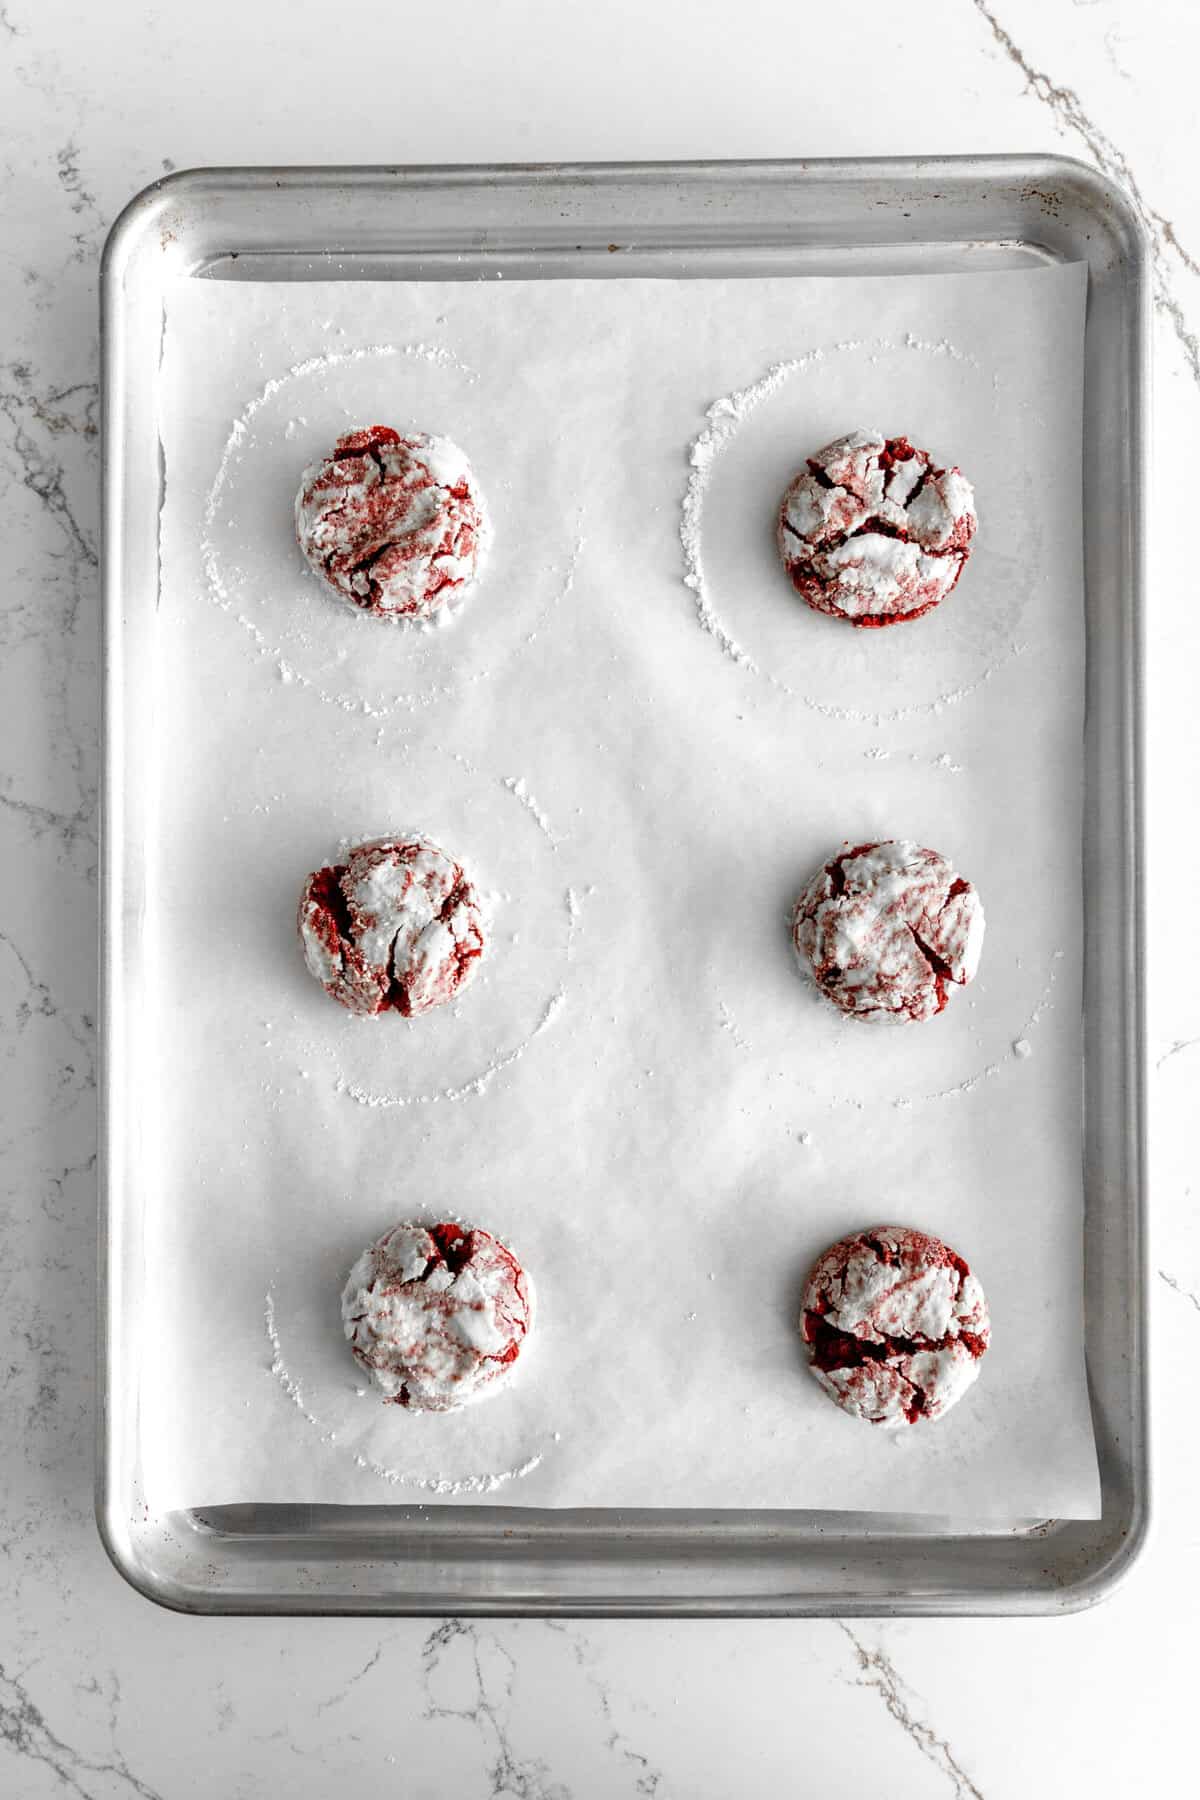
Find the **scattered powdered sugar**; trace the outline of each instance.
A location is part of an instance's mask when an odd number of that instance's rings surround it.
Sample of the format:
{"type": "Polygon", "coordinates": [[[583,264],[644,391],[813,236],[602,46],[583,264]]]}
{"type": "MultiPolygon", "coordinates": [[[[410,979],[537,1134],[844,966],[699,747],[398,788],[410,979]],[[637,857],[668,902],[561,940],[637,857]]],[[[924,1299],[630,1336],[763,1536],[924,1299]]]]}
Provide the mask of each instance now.
{"type": "Polygon", "coordinates": [[[287,802],[288,796],[281,792],[276,792],[263,801],[257,802],[248,809],[248,816],[254,816],[260,814],[269,814],[276,803],[287,802]]]}
{"type": "Polygon", "coordinates": [[[721,1029],[730,1036],[735,1046],[742,1051],[750,1048],[748,1042],[740,1032],[727,1004],[723,1000],[718,1003],[719,1017],[721,1029]]]}
{"type": "Polygon", "coordinates": [[[574,944],[582,914],[582,900],[594,896],[597,890],[594,884],[589,884],[581,894],[573,887],[568,887],[565,892],[565,902],[568,922],[567,929],[566,958],[569,963],[573,953],[574,944]]]}
{"type": "Polygon", "coordinates": [[[871,761],[887,761],[897,757],[915,764],[927,763],[933,768],[950,773],[963,773],[964,765],[954,761],[948,752],[943,752],[932,758],[927,758],[919,752],[902,753],[879,746],[871,746],[863,751],[864,758],[871,761]]]}
{"type": "Polygon", "coordinates": [[[971,367],[978,372],[982,372],[978,359],[961,350],[948,339],[930,340],[921,339],[911,332],[906,332],[900,341],[905,348],[936,356],[944,356],[949,360],[958,362],[971,367]]]}
{"type": "Polygon", "coordinates": [[[1054,965],[1062,959],[1065,953],[1062,949],[1058,949],[1053,954],[1049,977],[1037,1004],[1031,1014],[1026,1025],[1026,1031],[1038,1024],[1044,1011],[1049,1004],[1058,971],[1054,965]]]}
{"type": "Polygon", "coordinates": [[[554,849],[559,847],[559,839],[555,833],[546,814],[530,790],[524,777],[503,778],[502,784],[526,809],[532,816],[554,849]]]}
{"type": "MultiPolygon", "coordinates": [[[[522,1463],[510,1469],[455,1477],[441,1475],[425,1476],[384,1465],[360,1452],[350,1453],[357,1467],[395,1486],[411,1487],[440,1495],[487,1495],[534,1472],[543,1460],[543,1452],[534,1452],[522,1463]]],[[[321,1442],[330,1446],[340,1445],[339,1433],[328,1428],[308,1409],[299,1383],[289,1370],[285,1362],[277,1321],[274,1291],[269,1287],[266,1293],[264,1315],[266,1332],[273,1358],[270,1371],[307,1423],[318,1432],[321,1442]]],[[[369,1395],[369,1390],[356,1388],[358,1396],[369,1395]]]]}

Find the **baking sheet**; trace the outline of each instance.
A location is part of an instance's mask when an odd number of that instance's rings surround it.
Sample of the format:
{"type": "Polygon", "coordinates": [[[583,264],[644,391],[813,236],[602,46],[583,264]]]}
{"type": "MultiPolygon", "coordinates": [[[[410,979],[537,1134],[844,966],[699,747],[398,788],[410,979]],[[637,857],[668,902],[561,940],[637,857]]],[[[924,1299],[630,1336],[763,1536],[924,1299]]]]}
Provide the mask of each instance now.
{"type": "Polygon", "coordinates": [[[162,429],[165,469],[157,687],[169,728],[148,908],[156,972],[162,1093],[153,1097],[161,1200],[147,1246],[157,1315],[146,1323],[147,1496],[155,1507],[260,1500],[496,1499],[533,1505],[807,1506],[999,1516],[1096,1516],[1099,1494],[1082,1364],[1079,1101],[1079,831],[1082,688],[1079,456],[1083,270],[979,278],[287,286],[181,283],[166,311],[162,429]],[[983,526],[972,564],[952,600],[909,632],[854,634],[797,606],[774,563],[769,517],[799,457],[853,423],[877,421],[962,462],[976,483],[983,526]],[[447,432],[468,447],[498,525],[487,579],[446,630],[409,634],[353,617],[313,585],[290,539],[290,501],[300,468],[340,430],[375,418],[447,432]],[[894,1219],[939,1231],[968,1256],[988,1288],[996,1336],[977,1388],[935,1429],[886,1437],[837,1414],[804,1372],[792,1320],[810,1259],[845,1229],[894,1219]],[[540,1328],[521,1378],[503,1397],[453,1419],[415,1419],[374,1403],[341,1343],[336,1296],[356,1250],[400,1215],[472,1216],[513,1241],[539,1282],[540,1328]],[[872,1032],[821,1007],[791,966],[785,915],[800,881],[845,838],[905,834],[950,852],[983,892],[990,931],[979,981],[920,1031],[872,1032]],[[345,1018],[306,976],[291,934],[295,895],[306,871],[348,840],[409,825],[446,842],[494,896],[496,953],[457,1007],[413,1023],[345,1018]]]}

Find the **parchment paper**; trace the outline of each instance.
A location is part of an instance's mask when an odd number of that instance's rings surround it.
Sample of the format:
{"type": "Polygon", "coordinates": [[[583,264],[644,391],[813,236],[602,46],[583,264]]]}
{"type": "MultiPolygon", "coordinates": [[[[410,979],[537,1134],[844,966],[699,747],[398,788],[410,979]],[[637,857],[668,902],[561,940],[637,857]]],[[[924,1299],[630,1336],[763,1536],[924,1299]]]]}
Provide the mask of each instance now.
{"type": "Polygon", "coordinates": [[[1095,1515],[1099,1494],[1082,1356],[1079,1007],[1082,674],[1080,427],[1083,269],[970,277],[276,285],[182,282],[168,301],[162,369],[164,463],[158,685],[163,741],[146,752],[161,798],[147,903],[160,1064],[150,1113],[158,1162],[141,1405],[147,1496],[155,1507],[261,1501],[489,1500],[506,1504],[887,1509],[987,1519],[1095,1515]],[[356,617],[307,574],[292,539],[291,502],[302,467],[343,429],[377,421],[444,432],[467,449],[492,507],[497,545],[485,579],[447,628],[421,633],[356,617]],[[859,423],[904,433],[969,472],[981,515],[977,550],[955,594],[929,619],[890,632],[855,632],[805,609],[778,570],[771,524],[781,488],[809,451],[859,423]],[[835,1236],[884,1221],[937,1231],[970,1259],[991,1300],[994,1342],[973,1392],[937,1425],[887,1436],[838,1413],[805,1371],[794,1322],[805,1270],[835,1236]],[[514,1244],[537,1280],[541,1315],[518,1379],[503,1395],[455,1417],[415,1418],[369,1394],[340,1336],[339,1288],[358,1249],[399,1218],[448,1214],[480,1222],[514,1244]],[[788,909],[801,883],[845,840],[904,835],[946,851],[980,888],[989,923],[980,978],[936,1022],[889,1031],[843,1020],[806,988],[789,950],[788,909]],[[416,1021],[350,1019],[306,975],[293,930],[301,880],[344,842],[414,826],[456,853],[493,898],[495,951],[459,1004],[416,1021]]]}

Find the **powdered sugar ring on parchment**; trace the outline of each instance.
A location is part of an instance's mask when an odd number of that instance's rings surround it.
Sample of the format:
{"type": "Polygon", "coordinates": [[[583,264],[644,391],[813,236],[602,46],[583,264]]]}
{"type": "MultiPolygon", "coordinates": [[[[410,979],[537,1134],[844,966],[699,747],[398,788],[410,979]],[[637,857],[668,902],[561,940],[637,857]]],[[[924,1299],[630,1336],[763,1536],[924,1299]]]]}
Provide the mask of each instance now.
{"type": "MultiPolygon", "coordinates": [[[[412,1488],[444,1496],[488,1495],[532,1473],[543,1461],[544,1451],[534,1452],[520,1464],[506,1470],[475,1473],[457,1477],[442,1474],[426,1476],[385,1465],[345,1446],[356,1467],[393,1485],[412,1488]]],[[[310,1409],[301,1386],[286,1364],[278,1327],[274,1289],[268,1286],[264,1307],[264,1324],[272,1358],[270,1373],[310,1427],[317,1432],[322,1443],[331,1448],[342,1448],[338,1430],[325,1424],[310,1409]]]]}
{"type": "MultiPolygon", "coordinates": [[[[1051,1006],[1060,963],[1065,953],[1059,948],[1053,952],[1045,983],[1035,1004],[1016,1037],[1011,1042],[1008,1054],[989,1061],[953,1085],[929,1092],[895,1096],[882,1102],[898,1110],[906,1110],[940,1101],[958,1099],[970,1094],[986,1081],[998,1075],[1013,1061],[1026,1061],[1034,1054],[1030,1037],[1040,1023],[1043,1013],[1051,1006]]],[[[737,1050],[754,1053],[755,1046],[744,1037],[726,1001],[718,999],[718,1024],[737,1050]]],[[[811,1096],[816,1104],[822,1104],[831,1110],[848,1107],[861,1112],[880,1103],[876,1096],[869,1100],[851,1096],[831,1096],[820,1102],[811,1096]]],[[[815,1001],[819,997],[815,983],[810,983],[815,1001]]],[[[847,1021],[849,1027],[854,1028],[855,1021],[847,1021]]]]}
{"type": "MultiPolygon", "coordinates": [[[[583,507],[577,508],[575,541],[565,561],[546,565],[561,578],[538,610],[527,633],[486,667],[456,671],[451,679],[375,697],[327,686],[303,671],[240,606],[227,581],[215,537],[219,511],[235,459],[246,440],[255,417],[286,387],[321,371],[378,358],[405,358],[452,371],[472,385],[480,380],[478,373],[446,346],[419,342],[402,344],[375,344],[319,354],[295,363],[281,375],[269,378],[236,418],[227,437],[203,509],[200,554],[209,596],[246,634],[259,658],[275,664],[280,680],[309,690],[325,703],[372,718],[385,718],[399,709],[416,710],[496,675],[517,652],[530,646],[572,588],[584,542],[582,533],[583,507]]],[[[464,609],[461,602],[443,607],[432,623],[399,627],[416,638],[451,627],[464,609]]],[[[312,581],[297,547],[295,571],[298,591],[312,581]]]]}
{"type": "Polygon", "coordinates": [[[1064,955],[1063,949],[1053,952],[1046,981],[1040,995],[1019,1034],[1011,1043],[1009,1055],[991,1061],[960,1082],[950,1087],[911,1097],[896,1097],[891,1104],[898,1109],[907,1110],[915,1104],[926,1104],[940,1100],[960,1098],[972,1092],[985,1081],[999,1074],[1010,1060],[1027,1060],[1034,1052],[1028,1036],[1039,1024],[1043,1013],[1052,1003],[1052,996],[1058,973],[1058,965],[1064,955]]]}
{"type": "MultiPolygon", "coordinates": [[[[516,1064],[535,1041],[555,1027],[567,1005],[566,980],[560,981],[546,1001],[534,1026],[518,1041],[491,1057],[484,1067],[462,1081],[442,1088],[406,1094],[373,1088],[350,1080],[339,1070],[333,1082],[334,1091],[358,1105],[373,1110],[396,1110],[416,1106],[430,1106],[482,1096],[499,1074],[516,1064]]],[[[497,784],[527,812],[553,851],[557,852],[564,841],[524,777],[499,776],[497,784]]],[[[589,897],[596,889],[590,885],[584,891],[568,885],[563,894],[564,939],[563,944],[563,966],[569,965],[582,914],[581,893],[589,897]]],[[[459,752],[444,752],[474,779],[480,772],[459,752]]],[[[327,1046],[320,1046],[332,1061],[337,1054],[327,1046]]]]}
{"type": "Polygon", "coordinates": [[[479,1073],[459,1085],[439,1090],[406,1095],[371,1090],[338,1076],[334,1083],[335,1091],[367,1108],[390,1110],[460,1100],[482,1095],[497,1075],[520,1060],[532,1043],[544,1033],[551,1029],[566,1005],[567,996],[565,987],[561,987],[551,996],[536,1026],[510,1050],[493,1058],[479,1073]]]}
{"type": "Polygon", "coordinates": [[[871,356],[902,350],[945,357],[984,373],[977,359],[945,340],[927,342],[908,332],[900,339],[842,340],[772,364],[756,382],[719,398],[706,411],[706,424],[689,445],[689,474],[682,502],[680,532],[685,567],[683,581],[693,595],[698,622],[731,661],[821,716],[877,726],[923,715],[936,714],[967,699],[1027,648],[1023,643],[1011,641],[1002,656],[971,681],[937,695],[933,699],[882,710],[836,705],[795,690],[785,679],[763,666],[744,648],[718,614],[706,581],[702,551],[702,530],[705,501],[715,465],[750,415],[790,380],[837,354],[865,353],[871,356]]]}

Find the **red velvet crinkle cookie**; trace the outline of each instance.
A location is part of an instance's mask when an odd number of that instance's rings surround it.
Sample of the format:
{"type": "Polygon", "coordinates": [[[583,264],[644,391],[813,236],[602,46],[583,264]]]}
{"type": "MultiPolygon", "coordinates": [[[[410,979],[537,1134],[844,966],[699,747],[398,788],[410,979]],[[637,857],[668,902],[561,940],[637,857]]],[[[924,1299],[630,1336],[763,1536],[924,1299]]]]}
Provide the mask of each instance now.
{"type": "Polygon", "coordinates": [[[343,863],[323,867],[308,877],[300,902],[298,926],[308,969],[332,997],[356,1014],[371,1015],[393,1010],[411,1017],[454,999],[470,980],[487,946],[482,912],[477,892],[459,864],[429,839],[416,836],[367,842],[352,849],[343,863]]]}
{"type": "Polygon", "coordinates": [[[449,440],[417,432],[403,436],[388,427],[377,425],[340,437],[331,455],[305,471],[295,505],[297,540],[311,567],[344,599],[362,611],[381,617],[419,621],[429,619],[477,576],[490,533],[484,503],[465,455],[449,440]]]}
{"type": "Polygon", "coordinates": [[[420,1412],[448,1412],[495,1393],[511,1378],[533,1320],[533,1284],[514,1254],[484,1229],[451,1223],[400,1223],[362,1253],[350,1272],[341,1301],[345,1334],[360,1365],[367,1370],[388,1401],[420,1412]]]}
{"type": "Polygon", "coordinates": [[[904,437],[886,439],[878,433],[858,430],[818,451],[787,488],[780,509],[777,534],[780,554],[793,586],[811,607],[861,627],[879,627],[919,618],[950,594],[967,562],[976,525],[973,488],[957,468],[937,468],[928,452],[913,448],[904,437]]]}
{"type": "Polygon", "coordinates": [[[833,1401],[853,1416],[891,1430],[941,1416],[952,1407],[975,1381],[991,1332],[984,1290],[963,1259],[936,1237],[905,1227],[883,1226],[842,1238],[823,1254],[809,1275],[803,1298],[800,1328],[812,1372],[833,1401]]]}
{"type": "Polygon", "coordinates": [[[848,848],[822,867],[797,899],[792,920],[795,950],[825,996],[844,1012],[874,1022],[925,1020],[944,1010],[951,988],[968,984],[977,972],[984,934],[984,914],[977,892],[941,854],[907,840],[890,840],[848,848]]]}

